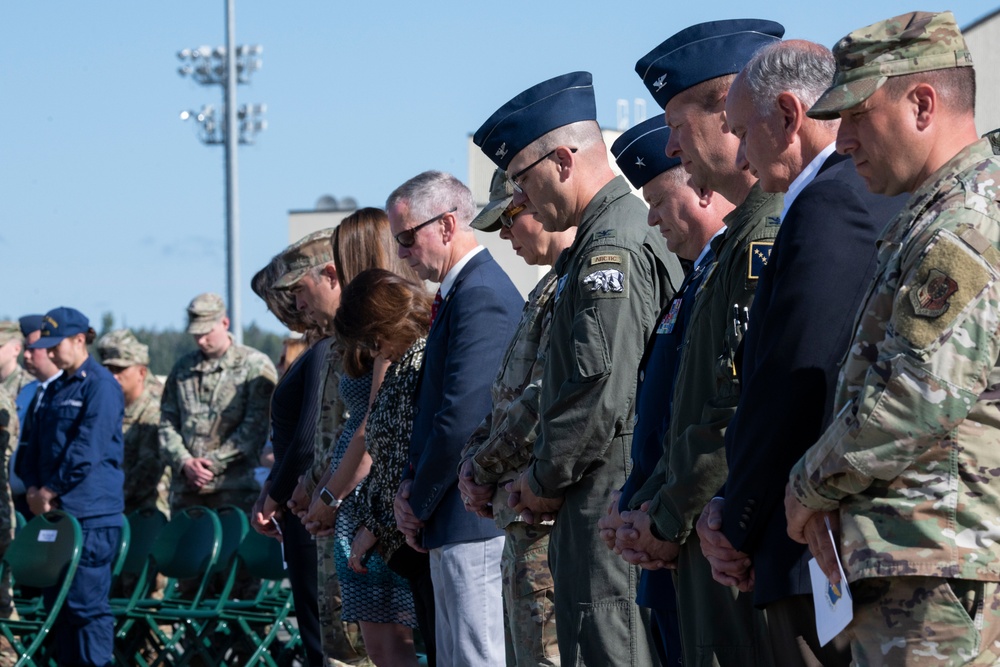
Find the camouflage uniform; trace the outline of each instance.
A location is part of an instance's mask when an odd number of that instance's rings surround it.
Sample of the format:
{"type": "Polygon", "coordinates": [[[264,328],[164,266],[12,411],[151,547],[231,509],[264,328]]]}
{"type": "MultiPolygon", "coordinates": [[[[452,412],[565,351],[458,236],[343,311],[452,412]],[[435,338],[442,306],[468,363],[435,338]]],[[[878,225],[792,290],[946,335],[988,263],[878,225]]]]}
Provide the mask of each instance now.
{"type": "Polygon", "coordinates": [[[160,420],[160,404],[163,392],[163,384],[151,373],[146,380],[142,394],[133,404],[126,406],[123,424],[124,442],[125,502],[126,514],[147,507],[155,507],[166,516],[170,517],[169,492],[171,481],[171,471],[160,451],[158,432],[160,420]]]}
{"type": "Polygon", "coordinates": [[[559,665],[559,658],[553,600],[553,584],[547,553],[551,526],[526,524],[507,504],[506,483],[516,478],[527,468],[540,427],[538,409],[541,381],[558,274],[551,270],[530,293],[519,325],[509,345],[492,388],[492,411],[472,435],[462,455],[462,462],[471,459],[476,483],[497,485],[492,504],[496,524],[507,533],[501,561],[505,612],[505,632],[508,665],[559,665]]]}
{"type": "MultiPolygon", "coordinates": [[[[123,420],[124,454],[123,470],[124,474],[125,514],[147,507],[155,507],[169,517],[169,496],[170,472],[161,453],[158,432],[160,421],[160,404],[164,385],[150,372],[145,379],[143,391],[135,402],[126,406],[123,420]]],[[[98,354],[103,365],[120,368],[125,368],[137,365],[149,367],[148,347],[138,341],[129,329],[108,332],[97,342],[98,354]]]]}
{"type": "MultiPolygon", "coordinates": [[[[23,387],[35,380],[21,365],[15,365],[14,370],[7,377],[0,380],[0,389],[6,390],[15,400],[23,387]]],[[[0,346],[12,341],[20,341],[23,347],[24,338],[18,321],[0,321],[0,346]]]]}
{"type": "MultiPolygon", "coordinates": [[[[885,231],[880,244],[876,274],[856,318],[854,338],[841,366],[834,422],[791,471],[790,484],[795,497],[807,508],[841,513],[840,555],[854,592],[855,621],[848,627],[857,664],[996,664],[1000,659],[1000,610],[996,604],[1000,569],[997,517],[1000,500],[1000,421],[997,416],[1000,375],[1000,161],[990,144],[995,135],[966,147],[927,179],[885,231]]],[[[841,70],[857,66],[862,47],[883,62],[906,59],[902,75],[946,52],[951,63],[923,69],[954,67],[968,56],[952,15],[918,13],[888,20],[853,33],[837,45],[838,75],[831,95],[823,95],[830,106],[856,104],[872,92],[848,102],[858,89],[842,85],[841,70]]]]}
{"type": "MultiPolygon", "coordinates": [[[[344,623],[341,618],[342,598],[334,556],[334,536],[316,538],[319,595],[317,599],[319,620],[321,625],[324,655],[330,664],[336,664],[341,661],[351,664],[368,664],[358,623],[344,623]]],[[[315,437],[313,466],[306,476],[306,487],[310,495],[324,473],[329,470],[333,453],[347,417],[346,409],[339,392],[340,381],[343,374],[342,349],[334,343],[330,345],[326,360],[326,370],[320,388],[320,412],[315,437]]]]}
{"type": "Polygon", "coordinates": [[[197,505],[234,503],[248,511],[260,492],[253,473],[268,432],[269,400],[275,384],[276,372],[271,360],[260,351],[232,343],[219,359],[208,359],[199,351],[189,353],[178,361],[168,378],[163,393],[159,434],[161,446],[172,469],[179,472],[172,479],[172,506],[176,508],[197,505]],[[189,486],[181,470],[184,462],[193,457],[202,457],[210,460],[214,478],[200,490],[189,486]]]}
{"type": "MultiPolygon", "coordinates": [[[[20,432],[18,417],[14,398],[5,390],[0,387],[0,558],[2,558],[13,538],[15,523],[15,512],[9,485],[8,475],[10,458],[18,441],[20,432]]],[[[9,618],[13,610],[9,576],[0,585],[0,617],[9,618]]]]}
{"type": "Polygon", "coordinates": [[[762,613],[753,610],[752,595],[716,584],[693,527],[705,505],[725,482],[728,473],[724,444],[725,429],[740,400],[734,355],[743,334],[733,319],[734,306],[748,308],[779,227],[783,195],[765,193],[756,183],[742,204],[725,218],[726,233],[711,242],[717,255],[696,293],[677,368],[667,446],[659,465],[644,485],[633,495],[629,506],[634,509],[649,501],[648,512],[658,537],[681,544],[675,580],[685,662],[696,664],[769,664],[759,651],[769,645],[762,613]]]}

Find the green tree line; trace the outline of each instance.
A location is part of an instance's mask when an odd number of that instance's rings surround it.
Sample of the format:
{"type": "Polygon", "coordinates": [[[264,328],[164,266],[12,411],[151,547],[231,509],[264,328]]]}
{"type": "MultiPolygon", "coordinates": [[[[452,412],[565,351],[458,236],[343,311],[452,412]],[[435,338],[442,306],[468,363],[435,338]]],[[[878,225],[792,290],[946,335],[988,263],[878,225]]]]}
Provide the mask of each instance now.
{"type": "MultiPolygon", "coordinates": [[[[142,328],[131,328],[137,339],[149,347],[150,362],[149,368],[156,375],[168,375],[178,358],[187,353],[195,350],[196,346],[191,335],[182,330],[159,330],[142,328]]],[[[253,322],[244,329],[243,343],[268,355],[276,365],[281,355],[283,336],[262,329],[253,322]]],[[[98,337],[116,328],[113,315],[106,312],[102,317],[98,337]]],[[[96,350],[91,350],[92,354],[96,355],[96,350]]]]}

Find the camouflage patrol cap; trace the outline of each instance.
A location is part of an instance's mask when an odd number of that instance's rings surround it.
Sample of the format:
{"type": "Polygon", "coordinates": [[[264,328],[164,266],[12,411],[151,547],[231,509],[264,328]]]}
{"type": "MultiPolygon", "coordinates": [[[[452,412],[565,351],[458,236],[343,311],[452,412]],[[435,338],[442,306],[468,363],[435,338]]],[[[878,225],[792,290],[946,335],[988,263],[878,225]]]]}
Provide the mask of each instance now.
{"type": "Polygon", "coordinates": [[[286,268],[285,273],[275,281],[273,287],[277,289],[288,289],[295,285],[311,268],[327,264],[334,261],[332,239],[334,232],[334,228],[327,228],[307,235],[287,248],[280,257],[286,268]]]}
{"type": "Polygon", "coordinates": [[[195,297],[187,307],[188,320],[187,333],[199,335],[208,333],[226,314],[225,305],[221,296],[213,293],[204,293],[195,297]]]}
{"type": "Polygon", "coordinates": [[[124,368],[136,365],[148,366],[149,362],[148,347],[137,340],[134,334],[128,328],[109,332],[101,337],[97,344],[97,349],[101,363],[105,366],[124,368]]]}
{"type": "Polygon", "coordinates": [[[24,341],[24,337],[21,331],[19,322],[15,321],[0,321],[0,345],[3,345],[11,341],[24,341]]]}
{"type": "Polygon", "coordinates": [[[490,197],[489,202],[477,216],[470,223],[473,228],[487,232],[497,231],[501,226],[500,218],[513,200],[513,188],[503,169],[497,168],[491,180],[490,197]]]}
{"type": "Polygon", "coordinates": [[[936,70],[973,66],[971,54],[952,13],[913,12],[888,19],[855,31],[840,40],[833,49],[837,70],[833,84],[806,113],[810,117],[823,120],[837,119],[840,112],[858,105],[877,91],[889,77],[936,70]]]}

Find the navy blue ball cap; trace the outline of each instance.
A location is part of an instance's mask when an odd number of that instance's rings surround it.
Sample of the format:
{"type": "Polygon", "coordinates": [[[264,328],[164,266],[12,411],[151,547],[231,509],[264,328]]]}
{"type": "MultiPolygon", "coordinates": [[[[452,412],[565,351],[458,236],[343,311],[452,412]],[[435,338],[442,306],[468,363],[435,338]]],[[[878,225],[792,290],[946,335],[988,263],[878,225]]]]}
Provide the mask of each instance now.
{"type": "Polygon", "coordinates": [[[28,345],[28,349],[50,348],[59,344],[63,339],[77,334],[86,333],[90,327],[88,318],[76,309],[65,307],[60,307],[49,311],[42,319],[41,337],[33,343],[28,345]]]}
{"type": "Polygon", "coordinates": [[[652,118],[648,119],[624,132],[612,145],[611,150],[619,168],[634,187],[639,190],[652,179],[670,169],[681,165],[681,159],[667,156],[665,150],[670,134],[670,129],[665,125],[662,113],[652,118]]]}
{"type": "Polygon", "coordinates": [[[32,333],[41,329],[43,324],[43,316],[39,314],[31,314],[20,317],[18,321],[19,323],[21,334],[26,337],[32,333]]]}
{"type": "Polygon", "coordinates": [[[596,104],[591,73],[581,71],[567,74],[550,79],[525,90],[498,109],[476,132],[473,138],[474,143],[500,168],[506,170],[510,162],[518,153],[537,139],[555,129],[578,121],[596,121],[596,104]]]}
{"type": "Polygon", "coordinates": [[[779,40],[784,34],[784,27],[777,22],[759,19],[732,19],[701,23],[681,30],[641,58],[636,64],[635,70],[661,109],[677,94],[699,83],[725,75],[739,73],[759,48],[779,40]]]}

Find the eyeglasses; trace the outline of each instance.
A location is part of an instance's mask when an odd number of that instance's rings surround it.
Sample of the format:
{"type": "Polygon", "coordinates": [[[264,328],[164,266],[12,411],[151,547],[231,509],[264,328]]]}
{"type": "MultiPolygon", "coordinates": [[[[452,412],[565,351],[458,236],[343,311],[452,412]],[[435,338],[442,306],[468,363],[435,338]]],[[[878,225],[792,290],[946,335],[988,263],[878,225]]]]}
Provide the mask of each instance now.
{"type": "Polygon", "coordinates": [[[515,206],[511,205],[506,208],[499,218],[500,223],[506,228],[509,229],[513,226],[515,217],[527,208],[525,204],[515,206]]]}
{"type": "MultiPolygon", "coordinates": [[[[512,176],[508,178],[514,190],[523,195],[523,190],[521,186],[520,181],[527,172],[554,154],[557,149],[553,149],[526,167],[522,169],[512,176]]],[[[571,153],[577,153],[577,148],[570,148],[571,153]]]]}
{"type": "Polygon", "coordinates": [[[405,248],[409,248],[413,246],[415,242],[415,233],[422,228],[435,222],[447,215],[457,211],[457,206],[428,220],[413,227],[404,230],[394,236],[395,239],[399,245],[405,248]]]}

